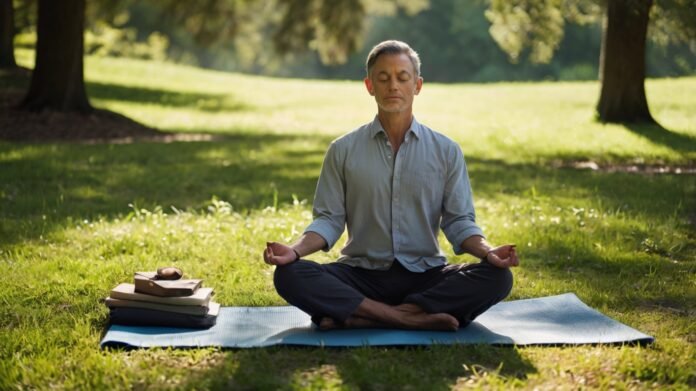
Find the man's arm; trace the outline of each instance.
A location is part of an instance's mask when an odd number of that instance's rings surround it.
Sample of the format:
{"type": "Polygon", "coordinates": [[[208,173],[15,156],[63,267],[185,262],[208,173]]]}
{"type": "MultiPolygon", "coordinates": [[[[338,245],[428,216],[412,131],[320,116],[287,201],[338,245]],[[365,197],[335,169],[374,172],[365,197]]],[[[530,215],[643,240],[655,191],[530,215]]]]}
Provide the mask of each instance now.
{"type": "Polygon", "coordinates": [[[296,242],[289,246],[285,244],[274,242],[267,242],[267,246],[263,254],[264,260],[267,264],[280,265],[284,265],[293,262],[301,257],[307,256],[324,248],[328,245],[323,237],[316,233],[312,232],[307,232],[296,242]]]}
{"type": "Polygon", "coordinates": [[[515,245],[508,244],[494,248],[486,241],[484,237],[477,235],[473,235],[464,240],[460,246],[463,251],[473,255],[478,258],[484,259],[495,266],[502,268],[507,268],[519,265],[519,260],[515,249],[515,245]]]}
{"type": "Polygon", "coordinates": [[[475,241],[466,246],[462,245],[466,240],[476,236],[483,240],[483,232],[476,222],[472,191],[463,155],[459,146],[452,142],[447,153],[448,164],[445,179],[442,209],[442,218],[440,224],[442,230],[453,248],[455,254],[460,255],[465,252],[479,251],[472,254],[478,255],[478,252],[486,253],[485,248],[479,249],[475,241]]]}
{"type": "Polygon", "coordinates": [[[287,264],[320,250],[328,251],[335,243],[343,232],[345,224],[345,195],[344,180],[342,176],[342,161],[336,143],[332,143],[325,156],[317,186],[313,206],[314,221],[309,225],[300,239],[290,246],[275,242],[268,242],[263,254],[264,261],[268,264],[281,265],[287,264]]]}

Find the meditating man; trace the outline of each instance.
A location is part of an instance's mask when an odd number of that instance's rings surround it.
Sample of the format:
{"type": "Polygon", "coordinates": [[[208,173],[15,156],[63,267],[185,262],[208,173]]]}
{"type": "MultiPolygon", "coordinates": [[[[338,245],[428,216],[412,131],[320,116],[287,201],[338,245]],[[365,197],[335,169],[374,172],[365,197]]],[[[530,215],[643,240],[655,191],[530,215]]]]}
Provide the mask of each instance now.
{"type": "Polygon", "coordinates": [[[403,42],[385,41],[375,46],[367,57],[365,86],[377,103],[378,113],[373,121],[333,141],[327,151],[318,182],[313,207],[314,219],[297,242],[291,245],[268,241],[263,257],[266,263],[276,265],[274,281],[278,293],[291,304],[308,313],[321,329],[375,327],[387,327],[412,329],[455,330],[468,324],[479,315],[508,295],[512,286],[512,275],[509,268],[519,264],[514,245],[490,246],[476,222],[471,188],[462,152],[454,141],[418,122],[412,114],[413,100],[422,88],[423,80],[420,76],[420,60],[416,52],[403,42]],[[466,265],[448,264],[438,244],[439,228],[443,231],[457,254],[469,253],[481,259],[479,263],[466,265]],[[347,225],[348,239],[337,262],[322,265],[304,258],[319,250],[328,251],[338,240],[347,225]]]}

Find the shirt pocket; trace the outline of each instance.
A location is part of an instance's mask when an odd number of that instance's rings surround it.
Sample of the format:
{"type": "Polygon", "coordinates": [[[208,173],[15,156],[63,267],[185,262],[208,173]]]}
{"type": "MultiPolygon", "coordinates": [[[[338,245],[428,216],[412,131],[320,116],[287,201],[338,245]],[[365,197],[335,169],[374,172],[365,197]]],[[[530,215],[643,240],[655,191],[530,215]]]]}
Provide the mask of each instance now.
{"type": "Polygon", "coordinates": [[[421,202],[425,206],[438,210],[440,210],[445,184],[444,175],[441,171],[424,167],[419,167],[405,173],[405,192],[421,202]]]}

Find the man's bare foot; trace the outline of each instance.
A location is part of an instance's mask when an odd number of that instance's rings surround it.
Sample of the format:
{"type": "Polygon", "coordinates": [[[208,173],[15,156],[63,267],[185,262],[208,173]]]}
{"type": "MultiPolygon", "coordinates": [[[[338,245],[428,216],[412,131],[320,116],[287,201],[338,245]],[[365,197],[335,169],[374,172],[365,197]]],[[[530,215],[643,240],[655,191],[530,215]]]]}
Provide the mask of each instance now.
{"type": "Polygon", "coordinates": [[[402,318],[397,321],[393,324],[388,324],[367,318],[355,316],[351,316],[344,322],[345,328],[355,329],[360,328],[397,328],[401,329],[432,330],[455,331],[459,328],[459,322],[452,316],[446,313],[430,314],[423,312],[404,312],[402,318]]]}
{"type": "Polygon", "coordinates": [[[459,323],[456,318],[448,314],[444,313],[428,314],[430,313],[421,312],[423,313],[405,313],[405,315],[401,317],[399,327],[409,329],[435,330],[450,331],[456,331],[459,327],[459,323]]]}
{"type": "Polygon", "coordinates": [[[352,316],[363,318],[376,322],[398,328],[405,329],[439,330],[456,331],[459,327],[459,323],[456,318],[446,313],[428,313],[416,304],[406,303],[396,306],[392,306],[366,298],[361,303],[352,316]]]}
{"type": "Polygon", "coordinates": [[[424,313],[425,311],[419,306],[415,304],[409,303],[403,303],[394,307],[395,309],[403,312],[416,313],[424,313]]]}
{"type": "Polygon", "coordinates": [[[402,313],[406,318],[406,323],[417,329],[426,328],[424,329],[447,330],[457,331],[459,324],[456,318],[446,313],[431,314],[426,312],[418,305],[410,303],[403,303],[393,308],[402,313]]]}
{"type": "Polygon", "coordinates": [[[320,330],[330,330],[340,328],[340,326],[333,318],[327,317],[325,317],[320,320],[319,326],[318,324],[320,330]]]}
{"type": "Polygon", "coordinates": [[[418,305],[407,303],[396,306],[391,306],[369,299],[364,299],[354,313],[341,323],[329,317],[322,318],[318,325],[320,330],[330,330],[344,328],[392,328],[422,330],[432,330],[455,331],[459,328],[459,323],[455,317],[446,313],[427,313],[418,305]]]}
{"type": "Polygon", "coordinates": [[[361,328],[390,328],[390,326],[365,318],[355,316],[351,316],[342,324],[340,324],[333,319],[334,318],[326,317],[322,318],[318,326],[320,330],[324,331],[329,330],[339,329],[346,328],[356,329],[361,328]]]}
{"type": "Polygon", "coordinates": [[[351,316],[346,319],[345,324],[346,328],[393,328],[388,325],[371,319],[355,316],[351,316]]]}

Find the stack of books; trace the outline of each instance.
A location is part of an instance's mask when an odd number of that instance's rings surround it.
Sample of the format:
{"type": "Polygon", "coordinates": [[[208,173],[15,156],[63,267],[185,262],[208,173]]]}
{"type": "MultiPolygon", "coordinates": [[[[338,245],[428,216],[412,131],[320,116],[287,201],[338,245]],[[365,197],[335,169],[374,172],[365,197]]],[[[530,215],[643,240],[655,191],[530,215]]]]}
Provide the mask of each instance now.
{"type": "Polygon", "coordinates": [[[161,273],[151,272],[136,272],[134,278],[134,284],[123,283],[114,288],[104,303],[110,308],[110,323],[123,325],[176,327],[193,328],[208,328],[215,324],[220,307],[218,303],[211,301],[214,289],[201,287],[202,279],[162,279],[171,277],[163,277],[161,273]]]}

